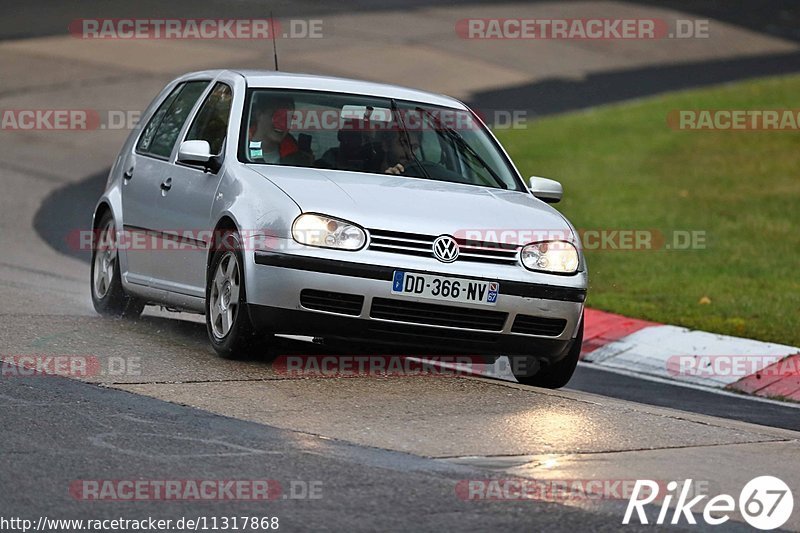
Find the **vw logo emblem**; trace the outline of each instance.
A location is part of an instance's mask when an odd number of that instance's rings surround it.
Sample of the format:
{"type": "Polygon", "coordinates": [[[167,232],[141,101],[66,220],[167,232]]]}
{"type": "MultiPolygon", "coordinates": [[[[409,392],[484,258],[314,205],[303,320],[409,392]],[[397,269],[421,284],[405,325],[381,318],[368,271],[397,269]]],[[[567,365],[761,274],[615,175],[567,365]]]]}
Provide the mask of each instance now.
{"type": "Polygon", "coordinates": [[[440,261],[446,263],[450,263],[456,260],[459,255],[459,247],[455,239],[448,235],[442,235],[433,242],[433,255],[440,261]]]}

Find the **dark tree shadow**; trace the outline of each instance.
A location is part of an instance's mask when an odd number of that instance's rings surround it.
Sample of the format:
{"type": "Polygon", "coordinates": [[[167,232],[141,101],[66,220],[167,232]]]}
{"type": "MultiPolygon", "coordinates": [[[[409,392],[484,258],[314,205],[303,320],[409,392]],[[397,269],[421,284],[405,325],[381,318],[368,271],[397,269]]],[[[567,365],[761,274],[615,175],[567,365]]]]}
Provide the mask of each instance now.
{"type": "Polygon", "coordinates": [[[614,71],[591,75],[580,81],[554,79],[477,93],[470,101],[471,105],[484,112],[488,110],[523,110],[529,113],[528,118],[559,113],[649,96],[666,92],[766,76],[800,72],[800,53],[789,53],[725,60],[708,61],[614,71]]]}
{"type": "Polygon", "coordinates": [[[78,232],[91,229],[91,223],[94,206],[102,194],[104,189],[109,170],[107,169],[78,182],[52,191],[43,201],[34,217],[33,225],[35,230],[44,241],[57,251],[71,257],[76,258],[88,263],[91,258],[91,249],[81,249],[77,238],[78,232]]]}

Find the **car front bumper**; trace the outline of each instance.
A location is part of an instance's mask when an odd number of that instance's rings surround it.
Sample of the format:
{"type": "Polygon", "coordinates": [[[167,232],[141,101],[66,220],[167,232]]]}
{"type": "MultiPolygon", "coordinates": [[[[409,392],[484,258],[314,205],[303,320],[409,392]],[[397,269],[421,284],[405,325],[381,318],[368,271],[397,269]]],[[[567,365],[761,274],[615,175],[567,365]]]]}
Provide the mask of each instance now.
{"type": "Polygon", "coordinates": [[[502,271],[486,265],[473,271],[448,265],[428,264],[403,257],[393,259],[394,265],[342,261],[342,254],[323,250],[314,255],[255,250],[248,255],[246,292],[251,319],[257,328],[275,333],[301,335],[346,340],[350,343],[380,344],[382,349],[402,353],[449,353],[493,355],[532,355],[552,362],[564,356],[576,334],[582,314],[586,294],[584,273],[576,278],[549,276],[573,284],[566,286],[507,279],[502,271]],[[499,281],[500,292],[496,306],[488,306],[441,302],[390,294],[395,269],[475,280],[499,281]],[[322,310],[305,299],[308,291],[364,297],[360,305],[350,304],[347,309],[322,310]],[[520,333],[516,321],[519,314],[550,322],[547,334],[520,333]],[[431,317],[445,317],[443,324],[434,324],[424,317],[430,313],[431,317]],[[491,324],[482,319],[487,313],[491,315],[491,324]],[[563,323],[563,328],[553,326],[553,320],[563,323]],[[398,313],[392,313],[393,305],[400,306],[398,313]],[[461,315],[469,315],[463,324],[461,315]]]}

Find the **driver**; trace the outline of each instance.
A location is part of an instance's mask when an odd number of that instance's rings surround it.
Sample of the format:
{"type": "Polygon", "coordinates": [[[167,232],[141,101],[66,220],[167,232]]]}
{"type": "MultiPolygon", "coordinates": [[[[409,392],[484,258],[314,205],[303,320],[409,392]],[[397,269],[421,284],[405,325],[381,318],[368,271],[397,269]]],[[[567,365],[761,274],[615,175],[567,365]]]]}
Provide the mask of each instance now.
{"type": "Polygon", "coordinates": [[[380,134],[381,145],[383,152],[383,158],[378,167],[386,174],[400,175],[405,174],[410,163],[415,163],[414,156],[421,161],[422,159],[420,151],[421,137],[421,132],[417,130],[406,130],[408,134],[408,139],[402,128],[394,122],[393,126],[380,134]]]}
{"type": "Polygon", "coordinates": [[[251,115],[248,146],[248,153],[250,160],[261,161],[268,164],[285,164],[303,166],[310,166],[314,160],[313,154],[309,150],[302,150],[294,136],[289,132],[291,119],[295,108],[294,100],[287,96],[276,96],[265,94],[256,95],[253,103],[251,115]]]}

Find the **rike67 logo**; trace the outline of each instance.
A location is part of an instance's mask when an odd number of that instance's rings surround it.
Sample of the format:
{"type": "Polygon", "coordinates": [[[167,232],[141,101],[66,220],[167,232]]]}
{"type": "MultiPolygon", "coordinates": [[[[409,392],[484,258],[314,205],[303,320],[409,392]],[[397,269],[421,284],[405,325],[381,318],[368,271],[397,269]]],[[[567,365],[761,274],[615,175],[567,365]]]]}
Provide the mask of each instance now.
{"type": "Polygon", "coordinates": [[[689,524],[697,524],[694,512],[702,513],[702,518],[708,525],[719,525],[728,521],[738,505],[739,513],[750,526],[760,530],[771,530],[780,527],[791,517],[793,509],[793,495],[788,485],[778,478],[771,476],[760,476],[749,481],[740,492],[737,502],[732,495],[722,494],[712,497],[701,508],[701,502],[709,495],[699,495],[690,499],[692,480],[686,479],[679,491],[677,481],[670,481],[666,486],[666,494],[659,494],[660,483],[649,480],[637,480],[627,506],[622,524],[630,524],[635,510],[639,524],[649,524],[645,506],[660,497],[661,507],[654,524],[664,525],[671,510],[672,517],[669,523],[673,525],[679,524],[683,518],[689,524]],[[674,508],[670,509],[674,496],[678,496],[674,508]]]}

